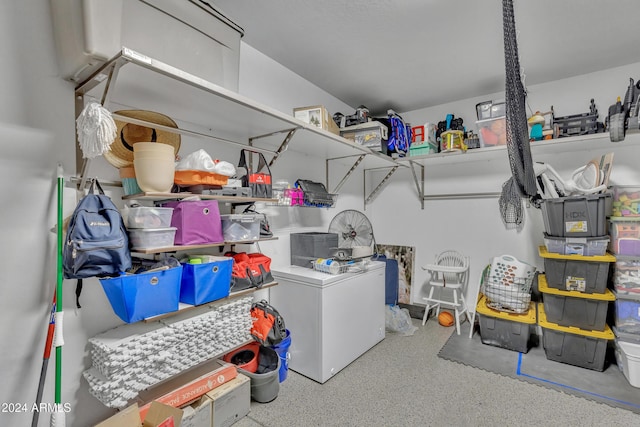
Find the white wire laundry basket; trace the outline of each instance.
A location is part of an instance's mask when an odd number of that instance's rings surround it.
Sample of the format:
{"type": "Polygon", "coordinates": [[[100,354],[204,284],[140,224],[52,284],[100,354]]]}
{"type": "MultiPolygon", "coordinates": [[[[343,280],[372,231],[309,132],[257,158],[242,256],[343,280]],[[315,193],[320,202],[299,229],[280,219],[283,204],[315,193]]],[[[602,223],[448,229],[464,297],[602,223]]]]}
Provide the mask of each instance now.
{"type": "Polygon", "coordinates": [[[503,255],[494,258],[490,268],[485,269],[484,273],[482,291],[486,298],[488,307],[496,310],[520,314],[527,312],[531,301],[532,284],[536,273],[536,268],[528,264],[524,263],[509,255],[503,255]]]}

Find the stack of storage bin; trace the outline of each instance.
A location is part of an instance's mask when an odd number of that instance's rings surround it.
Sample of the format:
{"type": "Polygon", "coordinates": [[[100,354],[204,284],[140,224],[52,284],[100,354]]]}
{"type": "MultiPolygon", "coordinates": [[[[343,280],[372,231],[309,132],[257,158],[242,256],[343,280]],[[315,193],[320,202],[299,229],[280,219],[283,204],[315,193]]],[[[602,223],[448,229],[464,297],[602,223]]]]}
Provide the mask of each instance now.
{"type": "Polygon", "coordinates": [[[611,193],[600,194],[544,200],[542,207],[545,229],[545,246],[540,246],[539,255],[544,259],[545,275],[539,275],[538,288],[542,295],[542,303],[538,304],[538,323],[542,328],[545,353],[548,359],[599,371],[604,370],[606,353],[609,341],[614,340],[614,335],[607,321],[609,306],[616,296],[607,288],[610,267],[616,258],[606,252],[609,237],[606,230],[608,214],[611,208],[611,193]]]}
{"type": "Polygon", "coordinates": [[[143,250],[148,250],[173,246],[177,228],[171,226],[173,214],[173,208],[169,207],[155,207],[137,206],[126,208],[124,216],[129,238],[132,249],[143,250]]]}
{"type": "Polygon", "coordinates": [[[615,186],[614,191],[613,212],[610,221],[610,230],[611,240],[609,250],[617,255],[613,273],[613,286],[616,297],[614,318],[615,324],[614,330],[616,337],[616,359],[618,365],[631,385],[635,387],[640,387],[640,215],[637,204],[640,200],[640,186],[631,187],[615,186]]]}
{"type": "Polygon", "coordinates": [[[476,306],[476,312],[479,319],[481,343],[524,353],[527,353],[532,344],[536,321],[536,309],[534,304],[531,300],[531,287],[536,271],[535,267],[523,263],[508,255],[502,255],[493,259],[492,264],[485,268],[482,279],[481,294],[476,306]]]}

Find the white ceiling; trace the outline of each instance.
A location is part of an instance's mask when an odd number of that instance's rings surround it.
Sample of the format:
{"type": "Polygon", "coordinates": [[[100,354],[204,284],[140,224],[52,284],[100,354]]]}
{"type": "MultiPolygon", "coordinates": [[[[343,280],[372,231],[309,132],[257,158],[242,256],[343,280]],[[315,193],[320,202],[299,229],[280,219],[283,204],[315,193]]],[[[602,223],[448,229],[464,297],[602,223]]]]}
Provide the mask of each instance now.
{"type": "MultiPolygon", "coordinates": [[[[213,0],[217,8],[245,30],[243,41],[349,105],[366,105],[374,115],[384,113],[389,108],[404,112],[457,100],[504,91],[504,57],[502,31],[502,0],[213,0]]],[[[640,62],[640,20],[638,0],[514,0],[514,6],[521,65],[526,76],[525,85],[532,85],[632,63],[640,62]]]]}

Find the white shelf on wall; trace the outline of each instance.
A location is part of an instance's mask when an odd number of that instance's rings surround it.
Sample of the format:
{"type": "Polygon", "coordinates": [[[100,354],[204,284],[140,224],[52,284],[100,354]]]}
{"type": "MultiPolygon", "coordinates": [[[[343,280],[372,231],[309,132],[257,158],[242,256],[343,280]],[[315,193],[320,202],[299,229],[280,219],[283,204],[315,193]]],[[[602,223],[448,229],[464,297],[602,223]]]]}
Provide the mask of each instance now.
{"type": "MultiPolygon", "coordinates": [[[[136,109],[156,111],[161,105],[161,112],[179,122],[181,128],[177,133],[211,139],[220,143],[234,144],[242,148],[256,148],[262,151],[272,152],[292,150],[323,160],[365,156],[362,167],[381,167],[395,164],[394,160],[353,142],[307,123],[227,89],[127,48],[123,48],[121,52],[108,62],[100,70],[76,87],[76,97],[89,97],[102,102],[109,109],[111,101],[121,105],[129,105],[136,109]],[[290,131],[294,131],[285,148],[281,147],[290,131]],[[187,128],[192,123],[193,129],[187,128]]],[[[166,131],[177,131],[168,127],[166,131]]]]}
{"type": "MultiPolygon", "coordinates": [[[[548,155],[576,151],[604,150],[609,149],[613,151],[628,145],[636,145],[640,143],[640,139],[635,135],[627,135],[624,141],[616,143],[610,141],[609,132],[601,133],[534,142],[531,145],[531,152],[535,162],[536,155],[548,155]]],[[[408,163],[413,162],[424,166],[464,164],[468,162],[479,162],[499,159],[508,160],[506,145],[467,150],[466,152],[440,153],[402,158],[397,161],[408,163]]]]}
{"type": "MultiPolygon", "coordinates": [[[[442,166],[470,168],[471,164],[478,171],[488,168],[494,168],[498,166],[508,168],[508,155],[506,146],[496,146],[469,150],[465,152],[441,153],[401,158],[397,160],[398,163],[407,165],[412,169],[419,199],[424,210],[424,200],[487,198],[499,197],[499,190],[470,193],[458,193],[438,192],[431,194],[424,189],[429,179],[425,181],[424,176],[425,169],[442,166]],[[417,179],[418,170],[416,168],[420,169],[422,180],[417,179]],[[493,162],[491,166],[485,163],[493,162]]],[[[624,141],[615,143],[610,141],[610,137],[608,132],[563,138],[535,142],[531,144],[531,151],[534,162],[542,158],[566,153],[591,152],[618,152],[620,156],[626,150],[640,145],[640,133],[627,134],[624,141]]]]}

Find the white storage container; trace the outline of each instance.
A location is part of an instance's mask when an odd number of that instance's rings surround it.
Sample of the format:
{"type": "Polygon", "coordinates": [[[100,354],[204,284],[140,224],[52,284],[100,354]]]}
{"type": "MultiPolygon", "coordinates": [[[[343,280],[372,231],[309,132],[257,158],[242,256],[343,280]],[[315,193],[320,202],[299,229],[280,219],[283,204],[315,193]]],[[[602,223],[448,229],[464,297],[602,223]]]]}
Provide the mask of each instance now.
{"type": "Polygon", "coordinates": [[[231,90],[238,91],[240,40],[244,33],[242,29],[213,7],[210,2],[192,0],[51,0],[51,10],[59,65],[62,76],[66,79],[81,82],[124,47],[163,62],[231,90]]]}
{"type": "Polygon", "coordinates": [[[340,135],[344,138],[353,141],[358,144],[368,147],[376,151],[382,151],[382,143],[388,139],[388,128],[380,122],[373,121],[371,122],[363,123],[356,125],[346,127],[340,129],[340,135]]]}
{"type": "Polygon", "coordinates": [[[597,256],[601,256],[605,255],[610,240],[609,236],[593,237],[561,237],[551,236],[544,232],[544,241],[548,252],[566,255],[597,256]]]}
{"type": "Polygon", "coordinates": [[[632,387],[640,388],[640,344],[617,339],[615,340],[616,348],[616,360],[619,368],[627,379],[632,387]]]}
{"type": "Polygon", "coordinates": [[[151,229],[166,228],[171,226],[171,220],[173,212],[173,208],[153,207],[133,207],[125,209],[126,217],[126,224],[127,228],[144,229],[151,229]]]}
{"type": "Polygon", "coordinates": [[[145,250],[155,249],[174,246],[174,240],[177,227],[168,227],[170,228],[146,229],[132,229],[128,230],[128,233],[132,249],[145,250]]]}
{"type": "Polygon", "coordinates": [[[232,214],[228,215],[221,215],[222,228],[223,232],[224,240],[228,242],[241,241],[258,240],[260,237],[260,221],[264,218],[264,214],[232,214]]]}

